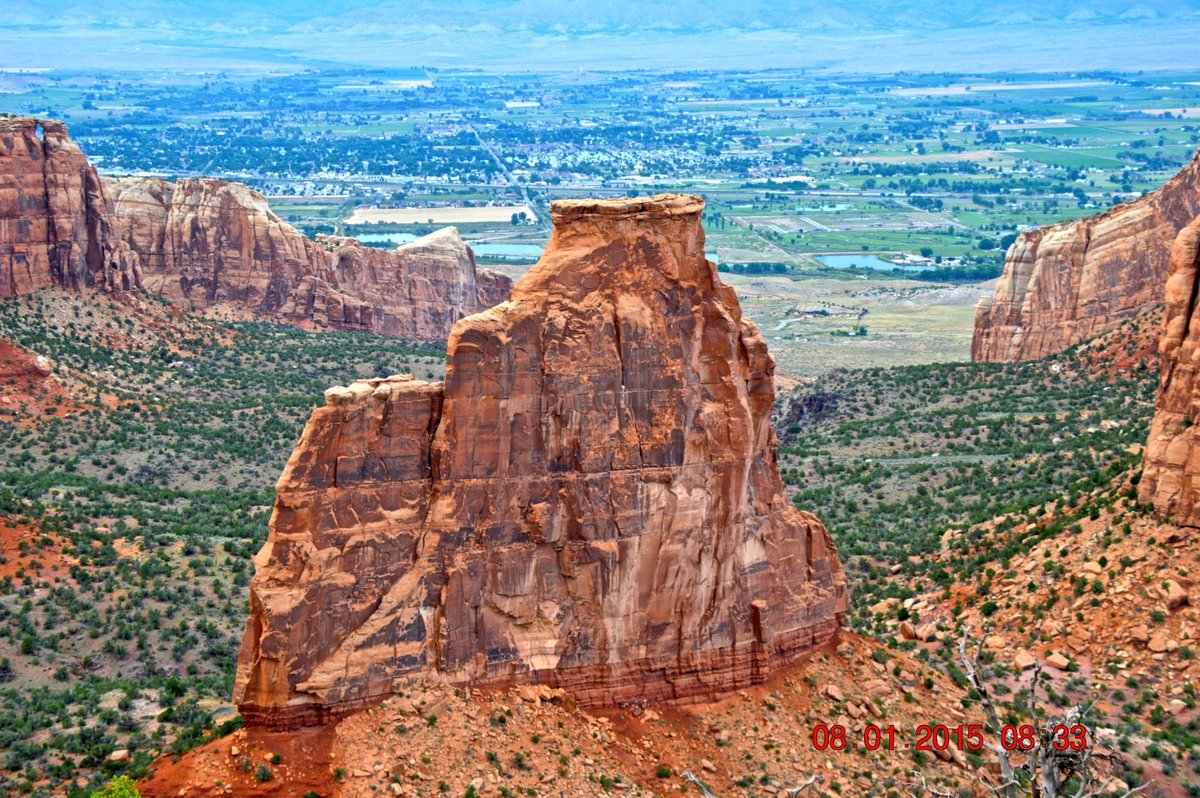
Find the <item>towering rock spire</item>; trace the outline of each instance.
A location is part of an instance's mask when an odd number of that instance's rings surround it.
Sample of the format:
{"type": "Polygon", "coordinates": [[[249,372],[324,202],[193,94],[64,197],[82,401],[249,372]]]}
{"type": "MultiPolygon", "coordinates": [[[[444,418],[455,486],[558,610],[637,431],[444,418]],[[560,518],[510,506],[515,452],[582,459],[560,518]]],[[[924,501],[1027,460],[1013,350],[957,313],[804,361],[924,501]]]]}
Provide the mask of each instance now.
{"type": "Polygon", "coordinates": [[[1171,250],[1170,275],[1167,282],[1164,330],[1160,345],[1162,375],[1154,418],[1144,456],[1143,476],[1139,485],[1139,500],[1154,505],[1157,511],[1181,524],[1200,528],[1200,449],[1197,445],[1197,423],[1200,419],[1200,383],[1197,379],[1197,368],[1200,363],[1200,309],[1196,306],[1200,291],[1200,220],[1199,216],[1178,235],[1171,250]]]}
{"type": "Polygon", "coordinates": [[[705,254],[700,198],[666,195],[648,199],[558,202],[553,206],[554,234],[541,260],[514,288],[512,300],[458,322],[450,335],[446,384],[393,377],[327,390],[325,406],[315,410],[281,478],[268,542],[257,557],[249,620],[239,661],[235,698],[248,722],[276,726],[317,722],[383,699],[403,674],[432,669],[461,684],[540,682],[568,689],[585,706],[716,694],[763,680],[773,668],[832,639],[846,612],[847,586],[830,537],[817,518],[789,506],[781,483],[771,419],[774,359],[705,254]]]}

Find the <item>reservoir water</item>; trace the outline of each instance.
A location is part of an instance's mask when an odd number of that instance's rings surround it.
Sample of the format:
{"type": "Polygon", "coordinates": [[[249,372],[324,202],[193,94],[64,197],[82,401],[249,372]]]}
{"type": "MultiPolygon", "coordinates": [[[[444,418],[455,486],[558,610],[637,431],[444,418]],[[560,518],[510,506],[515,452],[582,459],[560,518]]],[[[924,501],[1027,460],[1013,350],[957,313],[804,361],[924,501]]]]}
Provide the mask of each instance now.
{"type": "Polygon", "coordinates": [[[815,257],[817,261],[824,265],[832,268],[843,269],[856,268],[883,271],[899,270],[903,271],[918,272],[926,271],[935,267],[929,265],[915,264],[899,264],[886,261],[874,255],[863,254],[861,255],[828,255],[815,257]]]}

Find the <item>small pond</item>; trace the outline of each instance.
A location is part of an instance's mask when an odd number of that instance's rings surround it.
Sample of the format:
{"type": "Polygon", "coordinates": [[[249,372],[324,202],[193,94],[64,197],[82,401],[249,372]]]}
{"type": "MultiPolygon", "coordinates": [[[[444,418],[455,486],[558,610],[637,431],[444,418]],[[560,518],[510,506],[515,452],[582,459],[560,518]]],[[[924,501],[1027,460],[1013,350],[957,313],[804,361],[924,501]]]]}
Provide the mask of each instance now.
{"type": "Polygon", "coordinates": [[[899,270],[903,271],[918,272],[926,271],[935,267],[929,265],[892,263],[870,254],[860,255],[831,255],[819,256],[815,259],[822,264],[831,268],[842,269],[856,268],[883,271],[899,270]]]}

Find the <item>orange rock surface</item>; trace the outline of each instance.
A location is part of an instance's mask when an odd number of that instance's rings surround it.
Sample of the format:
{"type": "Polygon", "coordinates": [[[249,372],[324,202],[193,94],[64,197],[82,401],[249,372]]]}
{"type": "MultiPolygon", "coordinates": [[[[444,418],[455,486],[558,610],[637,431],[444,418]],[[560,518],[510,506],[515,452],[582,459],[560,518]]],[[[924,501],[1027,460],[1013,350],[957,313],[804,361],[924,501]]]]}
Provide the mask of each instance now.
{"type": "Polygon", "coordinates": [[[13,117],[0,119],[0,297],[13,296],[52,286],[78,290],[93,288],[114,291],[135,289],[140,281],[137,258],[124,243],[113,237],[111,229],[111,205],[103,184],[77,145],[69,138],[66,126],[59,122],[13,117]]]}
{"type": "Polygon", "coordinates": [[[1200,360],[1200,316],[1197,312],[1197,293],[1200,289],[1200,218],[1196,218],[1179,234],[1172,249],[1166,292],[1165,323],[1159,348],[1162,373],[1155,412],[1144,456],[1143,476],[1138,488],[1141,501],[1153,504],[1159,513],[1187,526],[1200,526],[1200,509],[1197,505],[1198,478],[1200,474],[1200,450],[1197,446],[1196,422],[1200,416],[1200,384],[1197,380],[1197,365],[1200,360]]]}
{"type": "Polygon", "coordinates": [[[54,364],[44,357],[29,351],[4,338],[0,338],[0,420],[29,424],[56,419],[78,410],[80,406],[77,392],[69,382],[65,382],[55,373],[54,364]]]}
{"type": "Polygon", "coordinates": [[[971,351],[974,361],[1006,362],[1041,358],[1097,336],[1162,301],[1171,246],[1178,232],[1200,214],[1200,154],[1158,191],[1095,216],[1023,233],[1010,249],[993,297],[979,302],[971,351]]]}
{"type": "Polygon", "coordinates": [[[242,184],[210,179],[182,179],[174,183],[153,179],[133,178],[109,181],[119,233],[141,257],[147,289],[175,304],[194,311],[233,314],[246,313],[306,327],[363,330],[401,337],[443,339],[456,320],[509,298],[512,281],[504,275],[477,269],[473,253],[451,227],[390,251],[370,248],[349,237],[309,239],[271,212],[265,197],[242,184]]]}
{"type": "Polygon", "coordinates": [[[311,418],[281,478],[268,542],[258,556],[234,697],[248,723],[279,728],[317,722],[381,701],[405,673],[436,672],[452,683],[486,685],[537,682],[565,689],[584,706],[714,695],[765,679],[774,668],[832,639],[841,625],[848,600],[845,580],[829,534],[815,517],[789,506],[779,477],[772,427],[774,363],[760,335],[704,255],[701,199],[664,195],[653,199],[558,202],[552,208],[555,231],[542,259],[514,288],[512,300],[458,322],[450,335],[446,384],[395,377],[331,389],[311,418]]]}

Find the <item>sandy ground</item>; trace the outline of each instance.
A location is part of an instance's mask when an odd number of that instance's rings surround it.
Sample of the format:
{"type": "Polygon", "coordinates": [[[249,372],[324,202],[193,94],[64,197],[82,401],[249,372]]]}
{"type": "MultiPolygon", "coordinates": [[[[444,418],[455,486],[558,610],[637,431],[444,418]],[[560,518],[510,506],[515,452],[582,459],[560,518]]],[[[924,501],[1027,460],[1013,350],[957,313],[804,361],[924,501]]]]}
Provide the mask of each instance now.
{"type": "Polygon", "coordinates": [[[918,154],[890,155],[844,157],[839,160],[848,162],[889,163],[912,162],[959,162],[1000,160],[1012,160],[1014,151],[984,150],[965,152],[935,152],[922,155],[918,154]]]}
{"type": "Polygon", "coordinates": [[[1151,116],[1162,116],[1166,114],[1170,114],[1176,117],[1180,117],[1188,119],[1195,119],[1200,118],[1200,108],[1191,107],[1189,108],[1144,109],[1140,113],[1151,116]]]}
{"type": "Polygon", "coordinates": [[[992,283],[959,286],[892,280],[791,279],[783,276],[750,276],[722,274],[720,278],[737,290],[744,312],[757,324],[777,362],[777,374],[803,378],[813,378],[833,368],[862,368],[968,360],[977,301],[992,292],[992,283]],[[867,327],[867,336],[846,336],[833,334],[858,330],[859,325],[867,327]],[[823,310],[830,315],[810,315],[823,310]]]}

